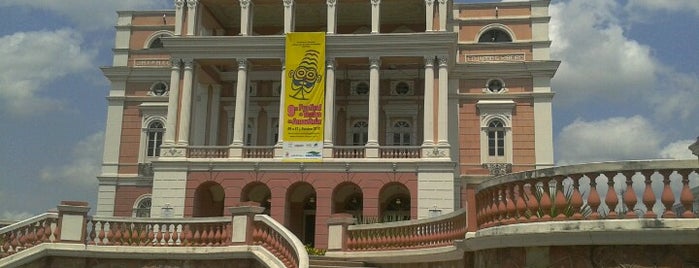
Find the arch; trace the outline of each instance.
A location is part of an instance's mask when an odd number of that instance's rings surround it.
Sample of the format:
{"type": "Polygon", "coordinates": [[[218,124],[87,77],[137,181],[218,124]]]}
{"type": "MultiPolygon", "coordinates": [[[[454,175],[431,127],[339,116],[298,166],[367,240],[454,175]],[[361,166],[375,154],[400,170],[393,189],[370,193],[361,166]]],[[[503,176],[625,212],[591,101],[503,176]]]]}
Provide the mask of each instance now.
{"type": "Polygon", "coordinates": [[[225,192],[222,186],[219,183],[208,181],[199,185],[195,191],[194,198],[193,217],[210,217],[223,216],[225,192]]]}
{"type": "Polygon", "coordinates": [[[150,217],[151,213],[151,209],[152,201],[151,194],[144,194],[140,196],[135,200],[132,210],[132,217],[136,217],[140,218],[143,217],[147,218],[150,217]]]}
{"type": "Polygon", "coordinates": [[[399,182],[391,182],[384,185],[379,192],[379,204],[380,212],[379,216],[382,222],[409,220],[410,218],[412,206],[412,198],[409,189],[403,184],[399,182]]]}
{"type": "Polygon", "coordinates": [[[153,33],[148,37],[144,43],[144,49],[155,49],[162,48],[162,42],[160,38],[163,37],[170,37],[174,36],[174,33],[170,31],[165,30],[161,30],[153,33]]]}
{"type": "Polygon", "coordinates": [[[479,43],[486,42],[512,42],[516,40],[516,37],[514,33],[510,28],[505,25],[497,23],[493,23],[485,26],[480,30],[476,37],[474,41],[479,43]],[[494,39],[492,34],[495,34],[494,39]]]}
{"type": "Polygon", "coordinates": [[[312,185],[306,182],[296,182],[288,187],[286,195],[286,226],[306,245],[314,245],[316,225],[316,191],[312,185]]]}
{"type": "Polygon", "coordinates": [[[271,209],[271,192],[269,187],[265,184],[261,182],[253,182],[248,184],[242,189],[240,199],[241,202],[246,202],[250,201],[259,203],[259,205],[265,208],[264,214],[270,215],[271,209]]]}
{"type": "Polygon", "coordinates": [[[339,184],[335,187],[333,191],[331,201],[332,199],[331,209],[332,213],[347,213],[351,214],[356,218],[361,218],[363,214],[363,193],[360,187],[356,184],[352,182],[344,182],[339,184]]]}

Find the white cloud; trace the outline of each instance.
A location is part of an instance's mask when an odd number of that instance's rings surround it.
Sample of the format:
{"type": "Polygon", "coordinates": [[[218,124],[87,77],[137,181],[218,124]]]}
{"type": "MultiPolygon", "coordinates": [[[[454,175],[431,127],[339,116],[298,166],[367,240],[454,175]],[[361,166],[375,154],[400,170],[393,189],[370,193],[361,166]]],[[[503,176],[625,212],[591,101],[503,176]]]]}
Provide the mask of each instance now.
{"type": "Polygon", "coordinates": [[[61,101],[45,97],[46,93],[52,90],[66,90],[52,87],[52,82],[66,76],[83,72],[92,68],[92,62],[97,52],[81,48],[82,40],[81,34],[69,29],[62,29],[54,31],[20,32],[0,37],[0,66],[6,67],[0,69],[0,103],[4,104],[2,108],[5,112],[18,115],[24,115],[58,109],[62,105],[61,101]]]}
{"type": "Polygon", "coordinates": [[[691,144],[695,142],[695,140],[680,140],[669,144],[663,148],[660,152],[660,157],[664,158],[677,159],[695,159],[698,157],[694,155],[688,148],[691,144]]]}
{"type": "Polygon", "coordinates": [[[627,118],[616,117],[598,121],[586,121],[578,120],[563,128],[559,135],[556,148],[559,164],[570,164],[616,160],[624,160],[657,158],[660,146],[663,141],[663,135],[653,127],[649,121],[639,115],[627,118]]]}
{"type": "Polygon", "coordinates": [[[104,141],[104,132],[98,132],[87,137],[76,144],[70,156],[65,158],[71,161],[63,166],[44,168],[41,173],[41,179],[45,181],[54,181],[75,184],[73,185],[89,186],[96,185],[96,176],[99,175],[101,164],[104,141]]]}
{"type": "MultiPolygon", "coordinates": [[[[648,100],[653,107],[656,114],[661,120],[681,120],[692,121],[691,118],[696,118],[699,113],[699,81],[699,76],[695,74],[680,73],[666,68],[662,70],[663,80],[667,81],[662,90],[655,91],[650,95],[648,100]]],[[[695,131],[699,131],[699,126],[696,126],[695,131]]]]}
{"type": "Polygon", "coordinates": [[[651,11],[657,11],[680,12],[687,11],[692,12],[699,16],[699,1],[693,0],[636,0],[628,2],[626,7],[634,13],[640,10],[651,11]]]}
{"type": "Polygon", "coordinates": [[[65,17],[77,25],[77,27],[83,30],[93,30],[106,29],[112,27],[116,20],[117,16],[115,12],[119,10],[147,10],[152,9],[175,8],[172,0],[101,0],[97,1],[93,0],[48,0],[4,0],[0,3],[0,7],[7,6],[23,6],[50,11],[65,17]]]}
{"type": "Polygon", "coordinates": [[[8,220],[17,221],[26,219],[35,215],[32,214],[27,212],[9,211],[3,211],[0,215],[0,220],[8,220]]]}
{"type": "Polygon", "coordinates": [[[577,100],[581,97],[586,98],[593,97],[622,100],[635,93],[651,90],[655,83],[658,63],[651,55],[650,48],[624,36],[624,28],[615,12],[620,8],[617,2],[612,0],[572,0],[551,5],[550,11],[552,19],[550,26],[551,37],[553,41],[551,49],[552,58],[563,61],[553,81],[556,91],[564,91],[569,95],[568,101],[577,100]]]}

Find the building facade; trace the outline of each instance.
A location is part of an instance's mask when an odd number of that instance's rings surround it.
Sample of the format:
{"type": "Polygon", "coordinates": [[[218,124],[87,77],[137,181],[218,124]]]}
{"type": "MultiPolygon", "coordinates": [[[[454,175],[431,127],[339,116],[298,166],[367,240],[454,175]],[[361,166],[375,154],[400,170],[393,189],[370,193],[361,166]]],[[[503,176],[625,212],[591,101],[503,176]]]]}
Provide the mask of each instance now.
{"type": "Polygon", "coordinates": [[[202,217],[230,215],[226,208],[246,202],[260,203],[269,215],[286,226],[305,243],[324,248],[327,243],[327,220],[333,213],[349,213],[362,222],[373,222],[425,218],[467,207],[465,184],[500,174],[553,166],[550,80],[560,64],[549,58],[548,13],[549,1],[461,4],[445,0],[337,0],[317,1],[295,0],[174,0],[174,10],[118,12],[113,65],[102,69],[110,83],[104,154],[96,214],[102,216],[169,217],[202,217]],[[284,99],[289,72],[285,68],[285,35],[292,32],[326,32],[324,129],[320,161],[290,161],[284,157],[284,99]]]}

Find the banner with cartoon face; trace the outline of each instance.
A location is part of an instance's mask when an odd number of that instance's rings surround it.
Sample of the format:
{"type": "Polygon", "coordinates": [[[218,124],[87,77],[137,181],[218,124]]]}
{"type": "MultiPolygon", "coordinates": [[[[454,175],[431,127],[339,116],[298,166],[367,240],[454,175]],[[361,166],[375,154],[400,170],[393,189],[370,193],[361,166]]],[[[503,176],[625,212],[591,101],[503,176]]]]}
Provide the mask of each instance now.
{"type": "Polygon", "coordinates": [[[285,100],[284,133],[284,158],[288,160],[322,160],[324,120],[325,62],[325,32],[299,32],[286,34],[286,53],[285,57],[286,79],[284,96],[285,100]]]}

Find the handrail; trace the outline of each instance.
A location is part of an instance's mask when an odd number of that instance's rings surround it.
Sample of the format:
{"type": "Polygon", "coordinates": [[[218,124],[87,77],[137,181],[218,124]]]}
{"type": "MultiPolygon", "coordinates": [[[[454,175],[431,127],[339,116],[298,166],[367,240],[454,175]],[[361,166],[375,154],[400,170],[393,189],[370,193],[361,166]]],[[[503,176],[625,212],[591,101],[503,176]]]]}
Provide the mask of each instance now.
{"type": "Polygon", "coordinates": [[[267,249],[284,263],[286,267],[299,268],[307,268],[309,265],[309,258],[304,246],[302,243],[294,234],[267,215],[262,214],[258,214],[254,216],[255,228],[253,232],[253,244],[260,245],[267,249]]]}
{"type": "Polygon", "coordinates": [[[699,164],[693,160],[649,160],[647,161],[631,161],[596,163],[550,168],[510,174],[493,178],[482,183],[476,189],[475,201],[476,207],[474,214],[479,229],[512,224],[556,220],[579,220],[655,218],[693,218],[697,216],[692,209],[694,198],[689,186],[692,175],[699,171],[699,164]]]}
{"type": "Polygon", "coordinates": [[[59,236],[59,230],[57,230],[58,217],[57,213],[50,212],[38,215],[2,228],[0,228],[0,259],[43,243],[48,243],[57,241],[59,236]]]}
{"type": "Polygon", "coordinates": [[[418,220],[402,221],[386,223],[355,225],[348,226],[347,233],[347,250],[354,251],[394,250],[401,249],[430,248],[441,247],[452,245],[454,240],[463,239],[466,232],[466,209],[461,209],[451,213],[432,218],[418,220]]]}
{"type": "Polygon", "coordinates": [[[160,246],[226,246],[231,244],[232,227],[230,218],[224,217],[175,219],[167,218],[128,218],[106,217],[92,217],[87,219],[86,238],[86,244],[93,245],[160,246]]]}

